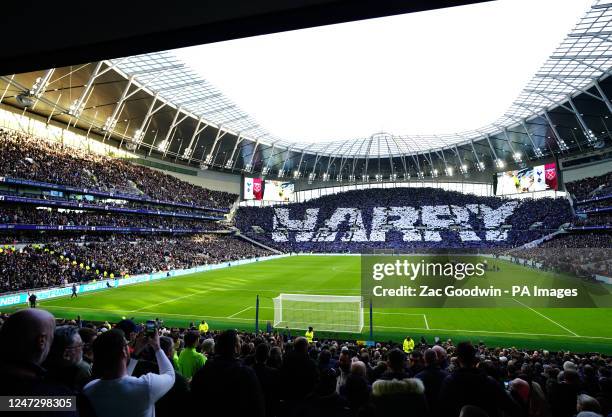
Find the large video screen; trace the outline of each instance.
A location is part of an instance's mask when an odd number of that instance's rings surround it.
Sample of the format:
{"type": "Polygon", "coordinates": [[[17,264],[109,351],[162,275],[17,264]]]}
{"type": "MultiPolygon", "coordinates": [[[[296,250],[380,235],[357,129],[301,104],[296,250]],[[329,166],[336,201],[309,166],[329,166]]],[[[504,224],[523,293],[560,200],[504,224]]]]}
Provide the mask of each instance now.
{"type": "Polygon", "coordinates": [[[289,202],[294,200],[294,183],[286,181],[266,180],[265,183],[264,194],[263,199],[269,201],[274,201],[289,202]]]}
{"type": "Polygon", "coordinates": [[[243,185],[243,200],[263,200],[263,179],[259,178],[245,177],[243,185]]]}
{"type": "Polygon", "coordinates": [[[550,190],[558,190],[558,181],[556,165],[555,163],[544,164],[518,170],[508,171],[502,172],[497,174],[497,184],[496,195],[502,195],[550,190]]]}

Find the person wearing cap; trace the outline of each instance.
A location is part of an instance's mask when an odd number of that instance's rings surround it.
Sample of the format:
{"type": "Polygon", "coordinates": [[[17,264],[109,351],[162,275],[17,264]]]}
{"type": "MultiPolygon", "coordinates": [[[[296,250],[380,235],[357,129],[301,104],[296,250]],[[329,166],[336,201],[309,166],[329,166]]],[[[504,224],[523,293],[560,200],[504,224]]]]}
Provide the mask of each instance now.
{"type": "Polygon", "coordinates": [[[130,319],[123,319],[116,324],[116,328],[122,330],[127,340],[131,343],[133,343],[135,339],[138,332],[138,327],[134,321],[130,319]]]}

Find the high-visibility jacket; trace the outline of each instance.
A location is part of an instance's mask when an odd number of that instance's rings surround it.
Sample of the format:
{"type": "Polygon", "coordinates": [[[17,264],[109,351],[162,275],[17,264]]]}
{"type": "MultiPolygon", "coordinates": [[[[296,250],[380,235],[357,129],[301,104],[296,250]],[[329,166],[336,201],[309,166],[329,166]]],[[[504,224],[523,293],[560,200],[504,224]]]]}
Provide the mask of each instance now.
{"type": "Polygon", "coordinates": [[[411,339],[405,338],[403,344],[403,351],[406,353],[411,353],[414,349],[415,343],[413,339],[411,339]]]}
{"type": "Polygon", "coordinates": [[[308,343],[312,343],[313,341],[314,336],[314,332],[312,331],[306,331],[305,336],[308,342],[308,343]]]}
{"type": "Polygon", "coordinates": [[[208,332],[209,328],[207,322],[203,322],[205,323],[200,323],[198,327],[199,332],[204,333],[208,332]]]}

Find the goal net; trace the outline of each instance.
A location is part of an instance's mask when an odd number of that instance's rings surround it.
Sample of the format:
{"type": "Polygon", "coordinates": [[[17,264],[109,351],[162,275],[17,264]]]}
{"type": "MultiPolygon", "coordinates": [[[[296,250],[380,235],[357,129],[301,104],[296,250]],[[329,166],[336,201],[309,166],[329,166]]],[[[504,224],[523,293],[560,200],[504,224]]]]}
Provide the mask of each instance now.
{"type": "Polygon", "coordinates": [[[281,294],[274,299],[274,327],[288,327],[294,329],[306,329],[311,325],[315,330],[324,331],[361,333],[364,323],[362,300],[360,296],[309,295],[302,294],[281,294]]]}

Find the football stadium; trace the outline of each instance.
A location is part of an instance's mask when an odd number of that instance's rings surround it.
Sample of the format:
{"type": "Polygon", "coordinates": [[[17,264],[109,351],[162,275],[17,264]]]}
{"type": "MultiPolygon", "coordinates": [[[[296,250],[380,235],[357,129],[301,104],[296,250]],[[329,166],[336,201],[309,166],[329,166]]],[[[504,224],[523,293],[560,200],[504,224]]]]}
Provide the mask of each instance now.
{"type": "MultiPolygon", "coordinates": [[[[254,5],[241,2],[144,11],[133,5],[123,5],[127,26],[113,31],[110,7],[77,39],[69,32],[52,42],[8,21],[6,30],[25,35],[1,52],[0,73],[0,413],[84,416],[167,416],[185,412],[266,416],[612,417],[612,7],[603,0],[353,2],[327,0],[254,5]]],[[[86,16],[63,15],[41,4],[41,31],[61,33],[86,16]]]]}

